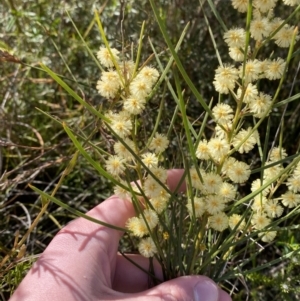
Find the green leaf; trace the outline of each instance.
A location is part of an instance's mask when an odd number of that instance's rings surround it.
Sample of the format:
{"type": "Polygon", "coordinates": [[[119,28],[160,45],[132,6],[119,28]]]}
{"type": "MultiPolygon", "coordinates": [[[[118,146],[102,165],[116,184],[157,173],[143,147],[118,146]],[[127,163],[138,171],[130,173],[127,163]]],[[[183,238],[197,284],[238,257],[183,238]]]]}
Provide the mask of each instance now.
{"type": "Polygon", "coordinates": [[[223,21],[223,20],[217,10],[215,4],[211,1],[213,0],[207,0],[208,3],[210,7],[216,18],[222,27],[224,31],[224,32],[228,31],[228,29],[224,22],[223,21]]]}
{"type": "Polygon", "coordinates": [[[78,35],[83,43],[83,44],[86,48],[90,55],[93,59],[94,61],[101,71],[104,71],[103,67],[101,65],[94,55],[93,53],[85,41],[85,40],[82,36],[77,27],[73,21],[68,11],[66,11],[67,14],[71,21],[71,22],[75,29],[78,35]]]}
{"type": "Polygon", "coordinates": [[[40,194],[42,198],[47,199],[53,202],[63,208],[76,215],[77,216],[84,218],[90,221],[101,225],[107,227],[117,230],[122,231],[128,231],[127,229],[115,226],[99,220],[85,214],[73,208],[59,200],[52,196],[46,193],[31,185],[29,185],[31,189],[40,194]]]}
{"type": "Polygon", "coordinates": [[[206,112],[208,112],[211,117],[213,117],[212,113],[202,96],[198,91],[186,72],[174,48],[169,38],[169,36],[167,32],[166,31],[163,21],[162,21],[156,6],[154,2],[154,0],[150,0],[150,3],[152,7],[155,16],[161,31],[163,35],[164,39],[167,44],[177,66],[177,67],[186,83],[189,87],[193,93],[196,98],[202,106],[206,112]]]}
{"type": "Polygon", "coordinates": [[[75,99],[89,111],[94,115],[98,117],[106,122],[109,122],[109,120],[103,115],[94,108],[91,106],[86,102],[72,89],[54,72],[46,66],[42,64],[41,63],[41,68],[45,71],[70,95],[75,99]]]}
{"type": "Polygon", "coordinates": [[[129,191],[128,187],[122,184],[118,181],[112,176],[104,170],[102,166],[97,162],[93,160],[91,156],[88,154],[80,143],[76,138],[72,132],[67,126],[64,122],[63,125],[64,129],[78,150],[85,158],[99,173],[102,176],[109,180],[116,185],[117,185],[129,191]]]}

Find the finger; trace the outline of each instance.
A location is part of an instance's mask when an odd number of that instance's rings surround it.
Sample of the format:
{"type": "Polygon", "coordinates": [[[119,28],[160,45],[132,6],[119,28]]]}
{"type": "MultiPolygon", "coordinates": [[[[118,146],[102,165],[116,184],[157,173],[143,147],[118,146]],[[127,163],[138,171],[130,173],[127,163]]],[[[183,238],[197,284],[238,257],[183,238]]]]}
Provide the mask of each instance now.
{"type": "Polygon", "coordinates": [[[184,192],[186,189],[186,185],[185,181],[182,181],[182,177],[184,176],[184,170],[180,169],[172,169],[167,172],[168,175],[167,180],[167,184],[170,190],[173,191],[176,189],[178,184],[181,183],[177,192],[184,192]]]}
{"type": "Polygon", "coordinates": [[[143,291],[148,289],[156,284],[163,282],[163,275],[162,271],[161,266],[157,260],[153,258],[153,265],[154,275],[157,280],[156,282],[147,274],[150,267],[150,263],[149,259],[142,256],[138,254],[126,254],[126,259],[122,254],[118,254],[117,258],[114,281],[113,280],[112,289],[120,292],[127,293],[135,293],[143,291]]]}
{"type": "Polygon", "coordinates": [[[220,292],[220,298],[219,296],[220,301],[232,301],[232,300],[229,294],[226,292],[222,290],[220,292]]]}
{"type": "MultiPolygon", "coordinates": [[[[98,234],[102,237],[97,241],[95,242],[102,243],[103,249],[109,258],[112,274],[111,277],[112,281],[116,277],[120,280],[130,281],[131,277],[119,278],[120,272],[125,270],[122,267],[126,265],[127,269],[131,265],[131,269],[135,270],[138,275],[140,285],[135,285],[136,291],[142,291],[145,287],[148,288],[148,277],[146,273],[143,273],[131,264],[123,259],[121,259],[122,264],[120,266],[121,270],[119,272],[119,267],[116,269],[116,259],[115,255],[117,252],[120,238],[124,232],[105,227],[102,227],[98,234]],[[112,273],[117,273],[116,276],[112,273]]],[[[135,215],[135,211],[132,203],[126,200],[122,200],[115,196],[112,196],[100,205],[91,210],[88,214],[107,223],[120,227],[125,227],[127,220],[135,215]]],[[[181,183],[181,179],[184,173],[183,170],[175,169],[167,172],[167,184],[170,190],[175,190],[180,182],[181,184],[178,191],[185,191],[185,183],[181,183]]],[[[124,283],[119,283],[122,288],[129,287],[124,283]]],[[[148,264],[148,260],[143,260],[144,265],[148,264]]],[[[161,269],[159,267],[156,272],[161,273],[161,269]]],[[[82,228],[81,224],[79,228],[82,228]]],[[[116,280],[114,283],[118,283],[116,280]]]]}
{"type": "Polygon", "coordinates": [[[116,292],[116,294],[105,298],[107,300],[124,300],[124,298],[134,301],[203,301],[231,301],[231,297],[224,291],[223,291],[210,279],[204,276],[184,276],[163,283],[153,288],[143,292],[136,294],[121,294],[116,292]]]}
{"type": "MultiPolygon", "coordinates": [[[[150,290],[145,294],[148,296],[154,301],[158,300],[171,301],[175,300],[186,301],[194,300],[195,301],[231,301],[230,296],[224,291],[219,288],[214,281],[209,278],[205,276],[184,276],[166,282],[150,290]]],[[[143,293],[141,293],[138,300],[146,301],[148,299],[144,299],[143,293]]]]}
{"type": "MultiPolygon", "coordinates": [[[[67,225],[53,241],[52,246],[57,241],[62,234],[69,234],[70,238],[72,233],[78,233],[76,243],[79,245],[82,241],[82,246],[79,251],[83,248],[89,247],[90,249],[95,247],[95,249],[100,242],[102,249],[105,249],[107,254],[114,258],[118,248],[119,240],[123,233],[123,232],[108,227],[100,226],[85,219],[80,218],[67,225]]],[[[120,199],[120,198],[114,195],[88,212],[88,215],[93,217],[99,220],[124,229],[127,220],[135,215],[135,211],[132,203],[127,200],[120,199]]],[[[174,190],[184,174],[183,170],[175,169],[168,171],[167,183],[171,191],[174,190]]],[[[186,188],[184,182],[178,190],[182,191],[186,188]]],[[[60,239],[66,240],[66,236],[60,239]]]]}
{"type": "MultiPolygon", "coordinates": [[[[147,274],[137,267],[121,256],[117,256],[117,263],[114,262],[115,257],[112,257],[113,270],[115,273],[113,283],[114,289],[124,292],[137,292],[149,288],[149,278],[147,274]],[[137,281],[133,286],[132,280],[137,281]],[[124,277],[124,275],[128,275],[130,277],[124,277]]],[[[117,208],[116,207],[115,195],[100,205],[102,210],[105,206],[105,212],[113,214],[106,217],[105,221],[119,227],[124,227],[127,220],[135,215],[132,203],[122,200],[117,201],[120,206],[123,201],[127,207],[127,213],[125,209],[121,214],[117,212],[123,207],[117,208]]],[[[172,192],[176,189],[179,193],[186,189],[185,183],[181,180],[185,171],[178,169],[175,169],[167,171],[167,185],[172,192]],[[178,184],[180,184],[178,188],[178,184]]],[[[120,237],[123,233],[106,227],[105,232],[107,232],[110,243],[107,247],[107,253],[112,255],[116,254],[120,237]]],[[[135,261],[138,266],[142,266],[145,270],[149,270],[149,260],[138,255],[139,256],[131,256],[135,261]]],[[[155,262],[155,272],[162,280],[162,271],[160,266],[156,260],[155,262]]],[[[95,212],[96,216],[99,213],[95,212]]],[[[92,211],[91,214],[95,215],[92,211]]]]}

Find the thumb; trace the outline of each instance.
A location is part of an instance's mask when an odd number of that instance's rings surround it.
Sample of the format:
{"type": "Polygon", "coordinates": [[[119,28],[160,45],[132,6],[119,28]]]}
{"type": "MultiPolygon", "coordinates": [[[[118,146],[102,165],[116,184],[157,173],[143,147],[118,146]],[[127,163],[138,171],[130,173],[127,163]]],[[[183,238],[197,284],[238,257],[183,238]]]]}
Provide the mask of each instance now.
{"type": "Polygon", "coordinates": [[[183,276],[163,283],[153,288],[148,290],[131,296],[130,300],[143,301],[200,301],[231,301],[231,297],[224,291],[219,288],[212,280],[207,277],[203,276],[183,276]]]}

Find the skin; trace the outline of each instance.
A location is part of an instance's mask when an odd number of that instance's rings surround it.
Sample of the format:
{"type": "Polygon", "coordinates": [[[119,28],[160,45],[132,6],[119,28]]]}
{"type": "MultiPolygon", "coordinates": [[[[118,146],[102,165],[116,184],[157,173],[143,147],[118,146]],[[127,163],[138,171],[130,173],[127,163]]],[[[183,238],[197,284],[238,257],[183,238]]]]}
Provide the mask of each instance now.
{"type": "MultiPolygon", "coordinates": [[[[62,229],[54,238],[16,290],[10,301],[51,301],[55,300],[74,301],[115,300],[158,301],[180,301],[231,301],[230,296],[222,290],[211,280],[204,276],[185,276],[165,282],[148,290],[148,276],[118,253],[119,240],[123,234],[122,232],[93,223],[82,218],[78,218],[62,229]],[[193,292],[200,291],[200,297],[193,292]]],[[[128,218],[135,216],[134,208],[129,201],[120,199],[116,196],[112,196],[105,201],[88,212],[89,215],[100,220],[123,228],[128,218]]],[[[168,184],[171,190],[175,188],[182,175],[182,170],[170,170],[168,174],[168,184]]],[[[130,258],[148,270],[149,260],[138,255],[130,255],[130,258]]],[[[162,279],[162,274],[159,264],[155,262],[155,270],[157,277],[162,279]]],[[[184,191],[184,183],[180,189],[184,191]]]]}

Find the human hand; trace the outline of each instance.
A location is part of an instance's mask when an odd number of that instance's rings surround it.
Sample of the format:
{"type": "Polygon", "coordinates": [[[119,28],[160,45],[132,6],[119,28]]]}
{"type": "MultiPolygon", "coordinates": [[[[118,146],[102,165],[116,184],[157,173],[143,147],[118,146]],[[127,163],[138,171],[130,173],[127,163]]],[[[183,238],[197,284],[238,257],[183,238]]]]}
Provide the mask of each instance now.
{"type": "MultiPolygon", "coordinates": [[[[10,301],[54,301],[58,300],[69,301],[123,300],[148,301],[176,300],[185,301],[231,301],[230,296],[222,290],[210,279],[204,276],[185,276],[165,282],[148,290],[148,275],[117,253],[119,241],[123,233],[119,231],[96,224],[82,218],[78,218],[69,224],[57,234],[16,290],[10,301]]],[[[114,195],[90,211],[88,215],[110,224],[120,227],[124,227],[127,220],[135,215],[134,207],[129,201],[120,199],[114,195]]],[[[168,174],[168,187],[174,190],[182,175],[182,170],[170,170],[168,174]]],[[[148,259],[138,255],[130,255],[131,260],[148,270],[149,263],[148,259]]],[[[155,269],[157,277],[162,279],[162,274],[159,264],[155,261],[155,269]]]]}

